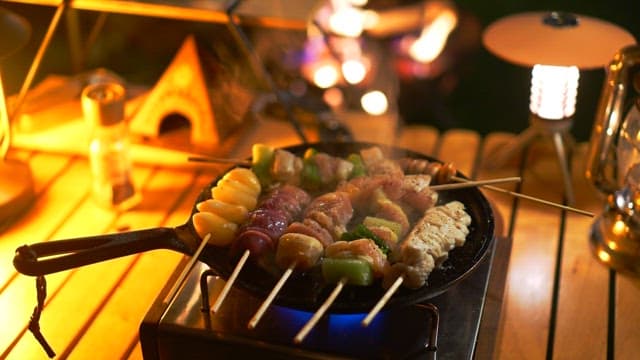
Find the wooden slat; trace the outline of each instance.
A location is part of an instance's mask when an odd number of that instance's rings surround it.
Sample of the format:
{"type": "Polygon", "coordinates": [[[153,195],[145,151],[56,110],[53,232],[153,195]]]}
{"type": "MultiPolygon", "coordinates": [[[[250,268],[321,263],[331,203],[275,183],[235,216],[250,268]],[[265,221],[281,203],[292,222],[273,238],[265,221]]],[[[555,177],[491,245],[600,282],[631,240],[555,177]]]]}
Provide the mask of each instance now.
{"type": "MultiPolygon", "coordinates": [[[[2,270],[2,283],[7,283],[6,288],[0,295],[0,307],[4,309],[12,309],[3,320],[12,325],[0,327],[0,349],[7,349],[16,338],[19,332],[25,328],[35,304],[35,287],[32,278],[17,274],[11,262],[16,248],[26,243],[32,243],[47,240],[64,222],[67,215],[73,212],[74,208],[86,198],[88,186],[88,181],[86,176],[88,169],[85,162],[80,161],[74,161],[52,186],[48,187],[31,209],[20,221],[3,234],[0,244],[0,251],[6,260],[0,263],[2,270]]],[[[51,161],[52,168],[58,168],[61,164],[65,167],[68,162],[65,158],[57,157],[58,163],[55,157],[45,157],[51,161]]],[[[36,178],[40,178],[39,167],[34,167],[36,178]]]]}
{"type": "MultiPolygon", "coordinates": [[[[564,238],[562,269],[560,284],[556,332],[554,342],[554,354],[569,354],[576,358],[597,358],[602,359],[606,357],[607,343],[607,324],[609,275],[607,269],[599,264],[592,255],[589,246],[589,228],[594,219],[583,215],[573,214],[567,214],[564,238]]],[[[603,202],[595,190],[585,179],[584,171],[587,146],[583,145],[574,150],[573,165],[573,180],[574,192],[579,195],[575,206],[596,213],[601,212],[603,202]]]]}
{"type": "MultiPolygon", "coordinates": [[[[69,192],[59,191],[60,187],[81,188],[85,180],[88,170],[82,163],[76,162],[71,165],[70,157],[41,154],[37,154],[31,158],[29,162],[32,172],[36,196],[36,200],[26,213],[2,233],[2,241],[0,241],[0,254],[7,259],[11,259],[16,248],[25,243],[39,241],[46,238],[60,223],[64,222],[64,215],[72,210],[73,204],[86,195],[83,191],[69,192]],[[50,190],[49,186],[54,181],[58,181],[62,184],[55,184],[55,189],[50,190]],[[68,172],[58,180],[59,174],[64,170],[68,172]]],[[[10,261],[0,262],[0,289],[15,273],[10,261]]]]}
{"type": "MultiPolygon", "coordinates": [[[[555,257],[558,242],[560,219],[558,210],[543,207],[535,203],[520,201],[518,205],[518,213],[513,226],[512,240],[513,244],[505,292],[506,298],[504,302],[503,313],[502,335],[497,348],[497,354],[508,358],[531,359],[545,358],[551,313],[555,257]]],[[[533,196],[556,202],[561,202],[563,188],[558,166],[547,143],[542,140],[532,143],[532,148],[525,160],[527,165],[523,177],[521,192],[533,196]]]]}
{"type": "MultiPolygon", "coordinates": [[[[92,199],[88,196],[90,179],[86,174],[88,168],[85,161],[78,161],[79,166],[83,170],[81,174],[77,174],[70,168],[48,192],[46,197],[56,199],[57,202],[64,202],[74,199],[70,195],[77,193],[84,196],[77,202],[71,202],[72,211],[58,215],[65,217],[65,221],[56,230],[40,241],[98,234],[107,231],[115,219],[115,214],[111,212],[96,206],[92,199]],[[78,183],[74,181],[66,182],[66,178],[75,179],[83,179],[85,183],[78,183]]],[[[35,289],[32,277],[19,276],[16,281],[3,296],[7,296],[11,302],[24,304],[24,313],[30,312],[35,304],[35,289]]],[[[74,271],[66,271],[47,276],[47,287],[50,301],[60,289],[67,289],[66,285],[74,271]]],[[[23,343],[37,354],[42,354],[42,350],[29,333],[24,333],[24,328],[29,318],[28,314],[23,314],[21,320],[16,320],[15,324],[25,324],[16,329],[23,329],[18,338],[19,344],[23,343]]],[[[149,171],[145,169],[133,172],[137,180],[148,176],[149,171]]],[[[37,219],[46,219],[48,214],[42,213],[37,219]]],[[[21,352],[14,350],[12,356],[21,352]]],[[[37,242],[36,238],[29,242],[37,242]]],[[[45,310],[47,316],[49,311],[45,310]]]]}
{"type": "Polygon", "coordinates": [[[480,143],[480,137],[478,133],[473,131],[460,129],[454,129],[446,132],[442,135],[439,141],[440,142],[436,157],[444,162],[449,162],[453,163],[457,170],[466,175],[471,176],[475,163],[476,158],[478,154],[480,143]]]}
{"type": "Polygon", "coordinates": [[[617,275],[616,294],[615,331],[615,358],[623,360],[637,359],[640,346],[640,311],[637,310],[640,303],[640,279],[621,275],[617,275]]]}
{"type": "MultiPolygon", "coordinates": [[[[80,334],[90,325],[96,310],[100,310],[103,302],[113,291],[136,257],[129,256],[51,275],[49,278],[63,277],[64,286],[59,293],[51,295],[41,320],[42,330],[50,334],[50,343],[57,352],[64,353],[80,334]]],[[[128,226],[135,228],[142,228],[158,226],[178,195],[170,190],[184,188],[190,179],[190,174],[176,172],[170,176],[154,177],[143,189],[144,199],[137,209],[123,214],[117,218],[110,231],[128,226]]],[[[91,227],[87,228],[86,222],[91,223],[91,215],[92,201],[88,201],[82,208],[71,216],[56,238],[69,236],[68,232],[83,234],[92,234],[91,227]]],[[[10,355],[20,358],[31,358],[42,354],[42,350],[34,346],[31,335],[22,337],[10,355]]]]}
{"type": "MultiPolygon", "coordinates": [[[[130,342],[138,342],[138,328],[147,310],[175,269],[183,255],[178,253],[165,250],[147,252],[140,256],[135,265],[126,275],[91,326],[82,336],[70,355],[70,359],[102,358],[106,359],[121,358],[128,356],[130,342]],[[118,337],[104,337],[108,333],[118,334],[118,337]]],[[[198,177],[192,186],[187,187],[190,191],[180,200],[179,204],[162,226],[175,226],[183,224],[189,218],[194,202],[201,190],[212,181],[211,175],[207,174],[198,177]]]]}
{"type": "MultiPolygon", "coordinates": [[[[488,290],[486,307],[481,329],[476,350],[478,354],[491,358],[495,355],[497,346],[500,342],[502,331],[501,325],[504,290],[506,281],[506,271],[509,265],[505,259],[497,259],[493,261],[502,260],[504,272],[497,272],[494,278],[490,279],[492,285],[488,290]]],[[[486,154],[490,154],[509,140],[513,139],[514,135],[505,133],[494,133],[484,138],[476,167],[473,172],[478,179],[489,178],[499,178],[519,175],[518,168],[513,166],[507,166],[496,168],[488,167],[485,161],[490,157],[486,154]]],[[[484,189],[481,190],[490,202],[496,214],[496,241],[501,241],[495,246],[506,246],[509,253],[511,250],[511,242],[509,236],[511,213],[515,199],[510,195],[499,192],[484,189]]],[[[499,187],[514,191],[517,184],[511,183],[499,187]]]]}
{"type": "Polygon", "coordinates": [[[420,153],[433,156],[439,137],[439,133],[437,129],[431,126],[419,125],[410,125],[402,127],[398,137],[396,140],[395,145],[410,150],[420,153]]]}

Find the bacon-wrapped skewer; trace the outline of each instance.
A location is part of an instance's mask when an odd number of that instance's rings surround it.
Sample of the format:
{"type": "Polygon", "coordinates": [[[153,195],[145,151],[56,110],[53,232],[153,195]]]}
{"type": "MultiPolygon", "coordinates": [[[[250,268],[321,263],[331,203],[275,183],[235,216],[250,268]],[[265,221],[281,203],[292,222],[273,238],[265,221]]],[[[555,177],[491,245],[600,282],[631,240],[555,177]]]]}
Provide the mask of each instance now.
{"type": "Polygon", "coordinates": [[[249,323],[249,328],[255,327],[264,312],[278,293],[284,283],[294,270],[304,271],[316,265],[323,254],[325,247],[338,240],[346,230],[346,225],[351,219],[354,212],[348,194],[341,192],[329,192],[314,198],[304,212],[304,218],[300,221],[291,223],[278,241],[275,256],[276,265],[285,270],[281,278],[249,323]]]}
{"type": "Polygon", "coordinates": [[[302,189],[293,185],[286,184],[273,189],[261,198],[260,202],[256,208],[248,214],[248,219],[239,229],[236,237],[231,245],[230,254],[233,258],[239,258],[235,268],[212,307],[212,312],[216,312],[219,308],[240,271],[249,257],[258,262],[265,253],[275,250],[278,239],[284,232],[289,224],[299,217],[302,211],[312,198],[302,189]]]}

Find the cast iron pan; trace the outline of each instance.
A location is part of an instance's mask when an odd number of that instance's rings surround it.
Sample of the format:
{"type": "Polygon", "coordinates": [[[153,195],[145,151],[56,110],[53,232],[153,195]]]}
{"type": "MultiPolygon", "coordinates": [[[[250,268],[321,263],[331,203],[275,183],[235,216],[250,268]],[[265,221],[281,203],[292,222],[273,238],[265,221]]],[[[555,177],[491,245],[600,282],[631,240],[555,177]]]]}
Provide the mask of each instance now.
{"type": "MultiPolygon", "coordinates": [[[[19,272],[33,276],[43,275],[155,249],[169,249],[189,255],[194,254],[201,240],[194,230],[190,217],[189,221],[175,228],[161,227],[128,232],[24,245],[16,250],[14,265],[19,272]]],[[[402,288],[390,299],[387,306],[402,306],[424,301],[442,293],[472,272],[488,250],[494,236],[494,217],[489,203],[476,187],[440,192],[439,203],[457,200],[463,202],[472,219],[470,231],[464,246],[452,250],[443,265],[431,273],[426,284],[421,288],[414,290],[402,288]]],[[[323,283],[315,270],[290,277],[274,302],[278,305],[304,310],[315,311],[322,303],[334,285],[323,283]]],[[[356,313],[369,311],[385,291],[376,283],[368,287],[346,286],[329,311],[336,313],[356,313]]],[[[236,280],[235,286],[245,290],[260,298],[265,298],[278,279],[278,276],[248,262],[236,280]]],[[[204,262],[226,279],[233,270],[236,260],[228,257],[228,249],[206,244],[198,260],[204,262]]],[[[300,155],[309,147],[337,156],[344,156],[375,144],[354,142],[342,143],[330,143],[325,142],[292,146],[285,149],[300,155]]],[[[377,145],[391,157],[407,156],[435,161],[434,159],[421,154],[398,148],[377,145]]],[[[216,184],[217,179],[203,190],[195,202],[191,213],[197,212],[194,205],[210,197],[210,187],[216,184]]]]}

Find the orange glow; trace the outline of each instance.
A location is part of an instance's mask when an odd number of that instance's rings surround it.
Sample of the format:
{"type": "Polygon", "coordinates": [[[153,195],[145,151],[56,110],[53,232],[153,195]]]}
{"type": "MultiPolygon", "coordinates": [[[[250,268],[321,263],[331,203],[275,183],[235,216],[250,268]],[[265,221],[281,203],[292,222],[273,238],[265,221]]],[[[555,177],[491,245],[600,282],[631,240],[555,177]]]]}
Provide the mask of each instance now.
{"type": "Polygon", "coordinates": [[[325,89],[334,86],[338,82],[339,78],[339,73],[335,66],[328,64],[324,64],[316,68],[313,72],[313,80],[314,84],[321,88],[325,89]]]}
{"type": "Polygon", "coordinates": [[[361,10],[357,9],[346,4],[347,5],[342,6],[329,16],[329,29],[336,34],[348,37],[356,37],[360,36],[364,28],[364,16],[361,10]]]}
{"type": "Polygon", "coordinates": [[[344,101],[344,98],[341,90],[337,88],[333,87],[328,89],[324,92],[323,97],[324,101],[330,106],[334,108],[336,108],[342,105],[344,101]]]}
{"type": "Polygon", "coordinates": [[[620,236],[624,235],[627,231],[627,227],[623,220],[616,220],[612,227],[612,233],[618,236],[620,236]]]}
{"type": "Polygon", "coordinates": [[[603,262],[607,263],[610,262],[611,258],[611,257],[607,252],[603,250],[599,250],[597,253],[598,258],[603,262]]]}
{"type": "Polygon", "coordinates": [[[361,105],[364,110],[369,114],[374,115],[381,115],[385,113],[388,109],[388,101],[386,96],[383,92],[375,90],[376,91],[371,91],[363,95],[361,99],[361,105]]]}
{"type": "Polygon", "coordinates": [[[365,78],[367,71],[365,64],[361,60],[357,60],[348,60],[342,63],[342,72],[343,76],[348,83],[353,84],[357,84],[361,82],[365,78]]]}
{"type": "Polygon", "coordinates": [[[431,22],[423,27],[420,37],[414,41],[409,50],[409,53],[414,60],[425,63],[433,61],[443,50],[449,35],[457,24],[457,15],[452,9],[445,9],[431,22]]]}

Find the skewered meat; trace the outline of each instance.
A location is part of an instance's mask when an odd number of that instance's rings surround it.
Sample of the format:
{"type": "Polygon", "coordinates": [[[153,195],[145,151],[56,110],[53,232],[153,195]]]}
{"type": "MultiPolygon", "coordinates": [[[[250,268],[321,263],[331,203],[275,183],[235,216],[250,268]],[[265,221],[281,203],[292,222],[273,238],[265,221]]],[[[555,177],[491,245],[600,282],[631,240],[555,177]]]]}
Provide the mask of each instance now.
{"type": "Polygon", "coordinates": [[[402,177],[396,177],[385,175],[380,175],[376,176],[365,176],[352,179],[338,185],[336,191],[344,192],[348,194],[353,206],[358,210],[366,212],[370,205],[375,191],[381,191],[389,198],[393,200],[399,199],[402,194],[402,177]]]}
{"type": "Polygon", "coordinates": [[[326,247],[325,252],[325,257],[330,258],[360,258],[366,260],[371,265],[374,277],[381,277],[383,274],[383,270],[387,261],[387,257],[380,249],[373,240],[364,238],[351,241],[338,241],[326,247]]]}
{"type": "Polygon", "coordinates": [[[432,176],[435,183],[438,184],[442,184],[450,182],[451,178],[456,175],[456,170],[452,163],[448,163],[444,164],[437,162],[424,159],[406,158],[397,159],[399,165],[406,174],[427,174],[432,176]]]}
{"type": "Polygon", "coordinates": [[[285,185],[275,188],[262,198],[260,203],[254,210],[249,213],[249,218],[241,227],[235,239],[231,245],[231,252],[232,256],[237,257],[246,250],[250,250],[251,257],[256,259],[262,256],[265,252],[275,250],[278,238],[283,234],[287,227],[294,219],[298,217],[302,210],[310,200],[310,196],[302,189],[292,185],[286,184],[285,185]]]}
{"type": "Polygon", "coordinates": [[[466,212],[462,203],[458,201],[453,201],[446,204],[429,209],[413,228],[404,240],[392,254],[391,265],[386,268],[383,283],[383,287],[389,287],[398,276],[403,276],[405,286],[412,288],[418,288],[424,285],[430,273],[446,259],[450,250],[457,246],[462,246],[469,231],[468,227],[471,222],[471,218],[466,212]]]}
{"type": "Polygon", "coordinates": [[[404,172],[400,165],[395,161],[386,157],[385,156],[379,147],[373,146],[373,147],[362,149],[360,153],[369,175],[387,175],[393,177],[400,177],[404,175],[404,172]]]}
{"type": "Polygon", "coordinates": [[[315,264],[321,254],[316,253],[318,248],[322,249],[339,239],[341,235],[346,229],[346,224],[351,220],[354,211],[349,198],[347,194],[342,192],[330,192],[319,196],[312,201],[304,212],[304,220],[297,222],[293,222],[287,229],[283,237],[287,240],[278,242],[276,253],[276,264],[283,269],[295,264],[296,268],[300,270],[307,269],[315,264]]]}
{"type": "Polygon", "coordinates": [[[303,167],[303,162],[301,158],[286,150],[282,149],[276,149],[274,152],[273,162],[271,166],[271,173],[275,181],[279,182],[288,183],[299,186],[300,182],[300,173],[303,167]]]}
{"type": "Polygon", "coordinates": [[[402,179],[402,186],[401,184],[402,195],[399,202],[405,203],[420,213],[422,213],[435,205],[438,199],[438,193],[430,189],[431,175],[405,175],[402,179]]]}
{"type": "Polygon", "coordinates": [[[400,224],[401,227],[399,236],[404,236],[408,231],[410,227],[410,222],[404,210],[396,203],[390,200],[383,191],[379,189],[373,192],[372,202],[370,206],[371,211],[374,216],[400,224]]]}

